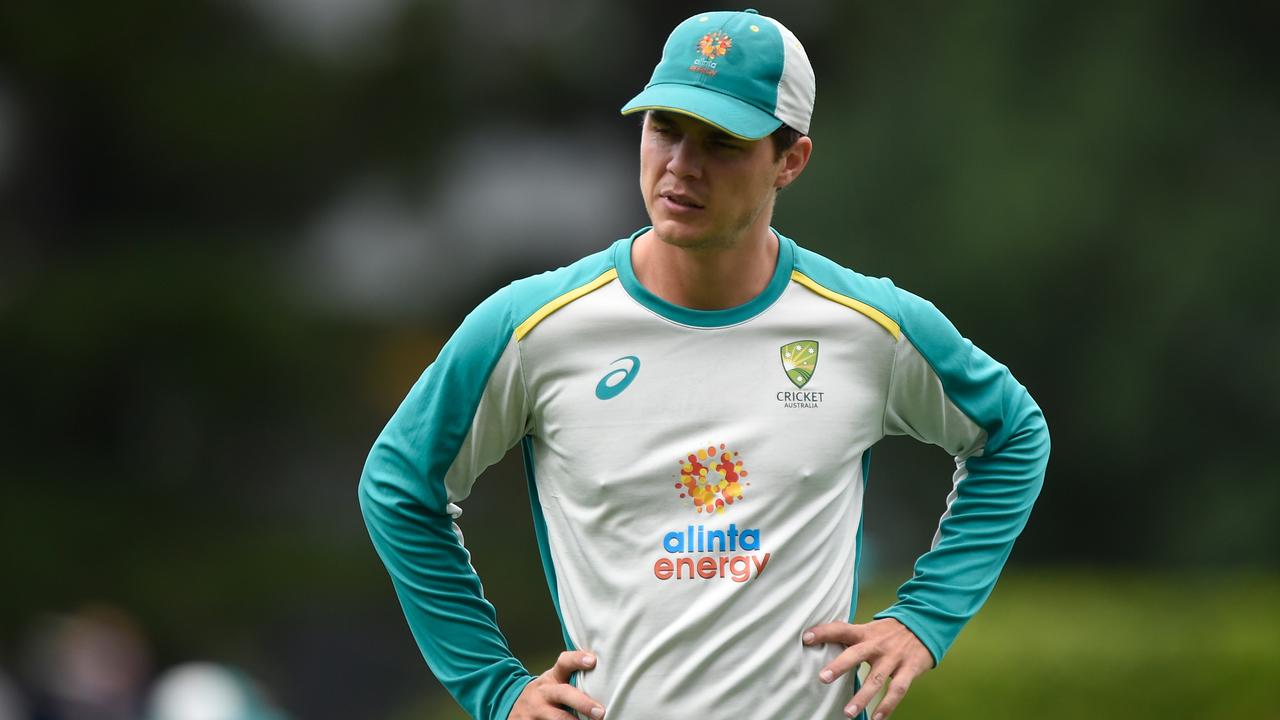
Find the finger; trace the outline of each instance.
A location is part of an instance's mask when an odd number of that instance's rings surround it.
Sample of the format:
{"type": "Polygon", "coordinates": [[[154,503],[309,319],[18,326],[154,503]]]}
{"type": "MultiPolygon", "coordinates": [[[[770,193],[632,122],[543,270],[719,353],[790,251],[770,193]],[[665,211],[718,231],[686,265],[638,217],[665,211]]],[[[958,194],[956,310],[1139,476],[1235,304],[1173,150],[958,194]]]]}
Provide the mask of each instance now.
{"type": "Polygon", "coordinates": [[[548,704],[544,704],[537,710],[530,720],[579,720],[576,716],[558,707],[548,704]]]}
{"type": "Polygon", "coordinates": [[[806,645],[812,645],[838,642],[847,645],[854,645],[862,634],[858,626],[843,622],[833,622],[811,627],[802,634],[802,642],[806,645]]]}
{"type": "Polygon", "coordinates": [[[892,670],[882,661],[872,666],[860,689],[845,708],[845,714],[850,717],[856,715],[861,709],[866,708],[889,679],[892,670]]]}
{"type": "Polygon", "coordinates": [[[915,675],[904,671],[894,675],[891,679],[889,687],[884,696],[876,708],[874,720],[881,720],[890,716],[906,694],[915,675]]]}
{"type": "Polygon", "coordinates": [[[544,705],[542,709],[535,715],[533,720],[578,720],[577,716],[566,711],[558,707],[550,705],[544,705]]]}
{"type": "Polygon", "coordinates": [[[513,719],[526,720],[579,720],[576,716],[570,714],[563,708],[552,703],[547,697],[546,688],[558,685],[550,676],[550,669],[546,673],[530,682],[518,698],[516,704],[509,717],[513,719]]]}
{"type": "Polygon", "coordinates": [[[559,683],[568,683],[573,673],[580,670],[588,670],[595,667],[596,657],[587,651],[565,651],[560,654],[555,664],[550,671],[551,677],[559,683]]]}
{"type": "Polygon", "coordinates": [[[557,706],[565,706],[573,709],[588,717],[598,720],[604,717],[604,710],[603,705],[574,686],[563,684],[549,684],[543,690],[543,696],[551,703],[557,706]]]}
{"type": "Polygon", "coordinates": [[[869,659],[873,652],[872,647],[866,643],[849,646],[819,672],[819,679],[824,683],[830,683],[842,676],[850,670],[857,667],[863,662],[869,659]]]}

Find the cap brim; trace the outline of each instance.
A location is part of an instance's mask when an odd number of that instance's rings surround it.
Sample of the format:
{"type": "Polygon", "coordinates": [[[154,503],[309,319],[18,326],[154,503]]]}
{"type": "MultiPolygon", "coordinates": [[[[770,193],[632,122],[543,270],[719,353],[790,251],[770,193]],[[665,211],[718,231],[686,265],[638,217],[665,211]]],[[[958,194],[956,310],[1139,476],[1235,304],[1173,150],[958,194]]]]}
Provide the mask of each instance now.
{"type": "Polygon", "coordinates": [[[782,125],[781,121],[769,113],[738,99],[716,91],[701,87],[675,83],[665,83],[648,86],[621,109],[623,115],[648,110],[658,110],[683,114],[710,124],[733,136],[747,140],[758,140],[767,136],[782,125]]]}

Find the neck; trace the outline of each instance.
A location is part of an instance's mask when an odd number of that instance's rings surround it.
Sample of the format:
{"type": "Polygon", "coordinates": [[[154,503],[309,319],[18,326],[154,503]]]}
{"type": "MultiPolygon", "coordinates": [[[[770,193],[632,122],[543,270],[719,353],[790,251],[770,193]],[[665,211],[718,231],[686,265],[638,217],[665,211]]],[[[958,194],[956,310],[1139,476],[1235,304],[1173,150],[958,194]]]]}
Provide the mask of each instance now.
{"type": "Polygon", "coordinates": [[[778,253],[778,240],[765,223],[731,245],[712,248],[686,248],[664,242],[651,228],[636,239],[632,246],[632,266],[637,279],[644,287],[662,299],[675,305],[697,310],[721,310],[745,304],[763,292],[774,274],[778,253]]]}

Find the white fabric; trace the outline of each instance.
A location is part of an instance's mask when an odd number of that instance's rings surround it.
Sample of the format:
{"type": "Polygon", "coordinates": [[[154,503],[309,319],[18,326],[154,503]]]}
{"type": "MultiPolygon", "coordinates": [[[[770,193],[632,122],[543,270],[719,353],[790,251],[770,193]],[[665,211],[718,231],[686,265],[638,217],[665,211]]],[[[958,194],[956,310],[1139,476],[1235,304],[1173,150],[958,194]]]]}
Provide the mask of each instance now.
{"type": "Polygon", "coordinates": [[[965,459],[982,455],[987,436],[985,432],[955,405],[946,394],[939,378],[913,344],[904,339],[900,345],[891,390],[892,401],[886,416],[886,434],[893,435],[905,434],[923,442],[936,442],[953,455],[956,463],[952,489],[947,498],[946,507],[931,543],[931,548],[937,546],[941,538],[942,523],[950,516],[952,506],[958,496],[960,485],[968,476],[965,459]]]}
{"type": "Polygon", "coordinates": [[[598,653],[599,667],[581,676],[578,686],[604,703],[614,718],[837,717],[853,691],[851,675],[825,687],[816,675],[839,651],[835,646],[805,647],[800,634],[813,624],[849,619],[863,494],[862,453],[881,437],[896,343],[892,335],[866,317],[793,283],[772,307],[747,321],[726,329],[689,328],[659,317],[634,301],[616,281],[553,313],[520,342],[520,361],[530,397],[533,464],[559,590],[561,613],[574,646],[598,653]],[[680,459],[697,448],[723,444],[743,461],[744,498],[714,515],[696,512],[692,499],[679,497],[680,459]],[[664,546],[665,534],[692,526],[725,532],[730,524],[760,533],[757,551],[671,553],[664,546]],[[781,346],[798,339],[820,342],[813,379],[800,390],[785,376],[781,346]],[[656,563],[685,556],[718,564],[715,578],[659,579],[656,563]],[[610,400],[597,399],[596,384],[627,355],[641,360],[630,385],[610,400]],[[786,407],[778,392],[822,392],[818,407],[786,407]],[[718,575],[721,559],[751,569],[743,582],[718,575]]]}
{"type": "Polygon", "coordinates": [[[802,45],[792,32],[775,19],[761,16],[776,27],[782,37],[784,49],[784,60],[783,71],[777,88],[777,104],[775,116],[794,129],[804,134],[808,134],[816,96],[816,84],[814,72],[802,45]]]}

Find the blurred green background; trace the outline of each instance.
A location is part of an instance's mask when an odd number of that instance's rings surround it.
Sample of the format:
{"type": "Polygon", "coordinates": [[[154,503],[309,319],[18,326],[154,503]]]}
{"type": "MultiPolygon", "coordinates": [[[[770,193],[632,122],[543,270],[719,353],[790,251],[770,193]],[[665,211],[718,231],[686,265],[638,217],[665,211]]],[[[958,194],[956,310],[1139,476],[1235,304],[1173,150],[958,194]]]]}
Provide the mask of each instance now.
{"type": "MultiPolygon", "coordinates": [[[[694,10],[740,7],[675,3],[220,0],[39,3],[21,0],[0,4],[0,669],[33,718],[57,718],[77,620],[112,628],[136,662],[118,685],[136,709],[161,671],[192,659],[241,668],[281,713],[308,720],[404,720],[460,717],[421,660],[360,520],[354,491],[367,449],[403,395],[468,309],[509,280],[573,261],[646,223],[636,183],[638,123],[616,112],[646,81],[669,29],[694,10]]],[[[1045,410],[1055,444],[1043,494],[994,594],[938,669],[917,681],[895,718],[1280,718],[1280,454],[1280,308],[1273,281],[1280,264],[1280,100],[1274,7],[1264,2],[864,3],[796,0],[755,6],[785,22],[804,42],[818,74],[814,158],[801,181],[782,195],[774,225],[803,245],[932,299],[971,340],[1011,367],[1045,410]]],[[[519,458],[513,454],[481,478],[461,524],[513,650],[538,673],[562,642],[535,550],[519,458]]],[[[879,445],[868,500],[861,618],[885,606],[931,538],[950,486],[950,458],[935,449],[893,439],[879,445]]]]}

